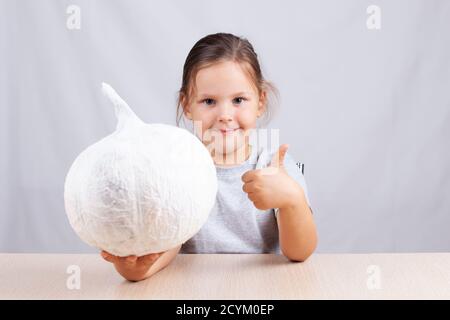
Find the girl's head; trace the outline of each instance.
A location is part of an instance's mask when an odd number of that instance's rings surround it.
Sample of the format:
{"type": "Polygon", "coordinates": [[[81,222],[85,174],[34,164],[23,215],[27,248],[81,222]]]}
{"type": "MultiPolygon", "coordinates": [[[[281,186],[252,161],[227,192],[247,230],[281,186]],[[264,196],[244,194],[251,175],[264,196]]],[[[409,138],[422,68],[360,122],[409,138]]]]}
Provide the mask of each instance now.
{"type": "Polygon", "coordinates": [[[190,51],[186,59],[183,70],[182,85],[179,93],[177,109],[177,126],[183,115],[194,122],[197,134],[204,144],[214,143],[214,151],[225,157],[234,156],[248,145],[248,137],[252,129],[256,128],[258,119],[264,118],[268,119],[272,106],[268,106],[271,95],[278,96],[275,87],[263,78],[257,55],[248,40],[227,33],[217,33],[205,37],[199,40],[190,51]]]}

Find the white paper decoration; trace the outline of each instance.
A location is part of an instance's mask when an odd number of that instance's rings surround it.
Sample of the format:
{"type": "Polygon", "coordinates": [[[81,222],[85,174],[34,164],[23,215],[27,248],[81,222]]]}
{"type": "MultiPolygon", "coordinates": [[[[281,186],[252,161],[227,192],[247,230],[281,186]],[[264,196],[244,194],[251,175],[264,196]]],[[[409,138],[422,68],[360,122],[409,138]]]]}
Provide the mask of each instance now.
{"type": "Polygon", "coordinates": [[[66,212],[72,227],[82,240],[90,245],[107,251],[118,256],[141,255],[168,250],[183,243],[197,233],[206,221],[215,201],[217,186],[216,170],[209,152],[199,139],[185,129],[163,124],[146,124],[137,117],[130,108],[109,85],[103,83],[103,93],[113,102],[118,120],[116,131],[87,148],[74,161],[66,177],[64,195],[66,212]]]}

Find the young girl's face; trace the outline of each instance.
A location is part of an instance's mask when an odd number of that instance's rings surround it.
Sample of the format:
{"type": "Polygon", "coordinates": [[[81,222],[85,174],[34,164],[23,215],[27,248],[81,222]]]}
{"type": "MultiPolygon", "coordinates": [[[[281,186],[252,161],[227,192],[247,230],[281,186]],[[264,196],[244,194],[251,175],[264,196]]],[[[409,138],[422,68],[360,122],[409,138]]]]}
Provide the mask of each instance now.
{"type": "Polygon", "coordinates": [[[256,127],[257,118],[262,115],[265,109],[265,92],[259,94],[257,89],[247,74],[238,63],[227,60],[199,70],[196,76],[194,95],[184,109],[187,118],[193,120],[196,127],[196,133],[205,145],[209,145],[210,150],[214,150],[213,158],[219,162],[218,158],[225,159],[229,163],[229,159],[239,159],[239,155],[246,154],[244,161],[248,156],[248,138],[251,129],[256,127]],[[210,142],[214,144],[211,148],[210,142]]]}

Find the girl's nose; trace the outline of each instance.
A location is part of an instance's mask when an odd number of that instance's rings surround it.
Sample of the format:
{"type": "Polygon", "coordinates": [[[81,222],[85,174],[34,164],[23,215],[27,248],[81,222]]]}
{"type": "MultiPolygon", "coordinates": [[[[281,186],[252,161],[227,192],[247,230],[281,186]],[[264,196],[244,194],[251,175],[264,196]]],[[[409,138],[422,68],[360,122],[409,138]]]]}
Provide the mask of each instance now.
{"type": "Polygon", "coordinates": [[[219,110],[218,120],[222,122],[228,122],[233,120],[233,108],[225,104],[226,105],[223,105],[218,108],[219,110]]]}

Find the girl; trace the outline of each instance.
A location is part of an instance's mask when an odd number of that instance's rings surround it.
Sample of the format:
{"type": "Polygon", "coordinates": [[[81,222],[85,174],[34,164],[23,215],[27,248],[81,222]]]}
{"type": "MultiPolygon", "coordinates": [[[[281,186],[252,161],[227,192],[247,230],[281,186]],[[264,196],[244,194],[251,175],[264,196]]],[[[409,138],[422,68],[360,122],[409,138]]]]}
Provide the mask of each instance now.
{"type": "Polygon", "coordinates": [[[102,251],[103,258],[112,263],[121,275],[130,281],[138,281],[149,277],[168,265],[178,253],[283,253],[290,261],[304,261],[313,253],[317,244],[316,228],[313,219],[304,178],[292,159],[287,153],[288,145],[281,145],[277,151],[262,147],[258,148],[250,138],[257,125],[257,120],[270,112],[269,95],[276,94],[275,88],[263,78],[257,56],[252,46],[247,40],[231,34],[219,33],[206,36],[198,41],[190,51],[184,64],[182,84],[179,94],[177,112],[177,126],[183,115],[194,124],[194,132],[209,150],[216,166],[218,185],[216,202],[207,221],[198,233],[182,245],[165,252],[141,256],[117,257],[102,251]]]}

